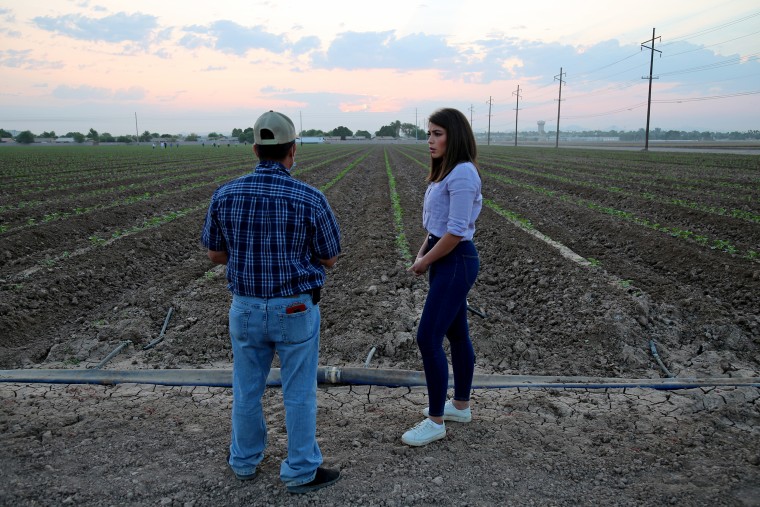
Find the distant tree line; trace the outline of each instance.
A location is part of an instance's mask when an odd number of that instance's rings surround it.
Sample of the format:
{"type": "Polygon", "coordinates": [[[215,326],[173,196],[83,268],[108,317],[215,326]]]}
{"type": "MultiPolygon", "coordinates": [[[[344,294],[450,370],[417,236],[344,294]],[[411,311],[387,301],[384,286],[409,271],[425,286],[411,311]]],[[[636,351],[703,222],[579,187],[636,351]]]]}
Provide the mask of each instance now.
{"type": "MultiPolygon", "coordinates": [[[[23,144],[31,144],[37,139],[46,139],[55,140],[61,138],[70,138],[77,143],[83,143],[88,140],[94,143],[115,143],[150,142],[154,140],[169,142],[175,142],[181,139],[190,142],[198,141],[199,136],[194,133],[185,136],[179,135],[152,133],[146,130],[140,136],[128,135],[114,136],[108,132],[100,133],[94,129],[92,127],[87,134],[76,132],[68,132],[63,135],[58,135],[53,131],[47,132],[37,135],[28,130],[20,133],[14,137],[12,134],[4,129],[0,129],[0,138],[12,138],[17,142],[23,144]]],[[[213,133],[208,136],[209,140],[224,137],[218,134],[213,133]]]]}
{"type": "MultiPolygon", "coordinates": [[[[17,143],[30,144],[39,138],[45,139],[70,138],[79,144],[89,140],[95,143],[123,143],[160,141],[173,142],[180,140],[196,143],[201,137],[194,133],[184,136],[180,135],[152,133],[146,130],[140,136],[130,135],[114,136],[107,132],[101,133],[92,128],[85,134],[78,132],[69,132],[59,137],[53,130],[37,135],[27,130],[15,136],[0,127],[0,138],[13,138],[17,143]]],[[[689,141],[756,140],[760,140],[760,130],[736,131],[727,132],[666,130],[655,128],[649,132],[649,140],[689,141]]],[[[622,141],[632,142],[643,141],[645,137],[645,128],[634,131],[601,130],[583,131],[559,131],[565,137],[585,137],[618,138],[622,141]]],[[[403,123],[398,120],[380,128],[374,135],[378,137],[427,139],[426,131],[410,123],[403,123]]],[[[331,130],[310,129],[301,131],[300,137],[338,137],[342,139],[360,137],[371,139],[372,134],[364,129],[355,132],[344,126],[339,126],[331,130]]],[[[253,127],[243,129],[237,128],[232,129],[231,137],[242,143],[253,143],[253,127]]],[[[227,138],[223,135],[212,131],[205,138],[215,141],[227,138]]],[[[538,131],[522,131],[520,135],[538,135],[538,131]]],[[[505,135],[510,136],[515,133],[492,132],[491,135],[505,135]]],[[[547,137],[554,134],[547,132],[547,137]]]]}
{"type": "MultiPolygon", "coordinates": [[[[694,141],[752,140],[760,140],[760,130],[750,130],[742,132],[736,131],[726,132],[665,130],[657,128],[650,130],[649,140],[694,141]]],[[[634,131],[600,130],[582,131],[559,131],[564,138],[582,137],[587,138],[591,137],[604,138],[618,138],[622,141],[629,142],[644,141],[646,132],[644,128],[634,131]]],[[[519,136],[535,136],[539,135],[537,131],[521,131],[519,136]]],[[[491,132],[491,136],[498,135],[514,136],[514,131],[510,132],[491,132]]],[[[554,136],[555,132],[545,132],[546,137],[554,136]]]]}

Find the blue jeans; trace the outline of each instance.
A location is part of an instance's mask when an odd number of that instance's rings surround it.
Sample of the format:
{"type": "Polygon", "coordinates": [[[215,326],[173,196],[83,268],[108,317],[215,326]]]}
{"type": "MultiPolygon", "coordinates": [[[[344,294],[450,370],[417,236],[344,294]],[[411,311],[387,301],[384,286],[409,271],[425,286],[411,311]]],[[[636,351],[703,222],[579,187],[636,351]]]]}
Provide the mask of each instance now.
{"type": "Polygon", "coordinates": [[[229,325],[233,354],[233,391],[232,428],[229,465],[239,474],[252,474],[262,460],[267,442],[267,430],[261,402],[275,350],[280,359],[287,437],[287,458],[281,463],[280,478],[288,487],[309,483],[315,476],[317,468],[322,462],[322,455],[316,440],[316,422],[317,404],[316,400],[320,318],[319,306],[313,304],[309,293],[287,298],[265,298],[234,296],[229,313],[229,325]],[[286,308],[301,303],[306,306],[305,311],[287,314],[286,308]]]}
{"type": "MultiPolygon", "coordinates": [[[[443,347],[444,335],[449,340],[454,381],[454,400],[469,401],[474,369],[474,352],[468,329],[466,297],[476,279],[479,269],[479,259],[477,250],[472,241],[462,241],[447,255],[432,264],[429,269],[429,290],[417,332],[417,342],[422,356],[429,399],[429,416],[442,416],[448,388],[448,362],[443,347]]],[[[436,236],[429,236],[427,251],[439,240],[436,236]]]]}

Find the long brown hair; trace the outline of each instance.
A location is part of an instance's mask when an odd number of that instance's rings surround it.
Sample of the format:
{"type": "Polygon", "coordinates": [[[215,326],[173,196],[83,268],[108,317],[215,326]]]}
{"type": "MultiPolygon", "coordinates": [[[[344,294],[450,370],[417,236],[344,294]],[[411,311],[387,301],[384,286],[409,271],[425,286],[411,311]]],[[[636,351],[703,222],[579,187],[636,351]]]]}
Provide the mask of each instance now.
{"type": "Polygon", "coordinates": [[[438,182],[444,179],[459,162],[472,162],[477,167],[477,149],[473,131],[466,117],[458,110],[451,108],[442,108],[430,115],[429,122],[446,129],[446,149],[444,155],[436,160],[431,157],[431,170],[426,181],[433,182],[438,182]]]}

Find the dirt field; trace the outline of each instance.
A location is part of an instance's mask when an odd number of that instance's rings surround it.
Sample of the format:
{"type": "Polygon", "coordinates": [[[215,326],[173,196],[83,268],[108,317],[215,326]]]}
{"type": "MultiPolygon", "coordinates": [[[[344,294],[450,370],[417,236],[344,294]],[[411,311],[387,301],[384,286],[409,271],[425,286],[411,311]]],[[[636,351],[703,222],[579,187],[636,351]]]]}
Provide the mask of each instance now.
{"type": "MultiPolygon", "coordinates": [[[[277,476],[285,450],[284,416],[279,389],[268,389],[265,402],[270,433],[268,454],[252,483],[237,482],[225,465],[231,401],[230,389],[126,384],[115,386],[0,383],[0,505],[592,505],[760,505],[760,388],[722,386],[683,390],[623,389],[477,389],[473,394],[473,423],[447,425],[448,438],[417,450],[402,445],[399,436],[420,419],[426,400],[424,388],[322,386],[319,394],[318,437],[328,465],[340,467],[344,477],[335,486],[299,498],[286,493],[277,476]]],[[[487,316],[469,315],[479,374],[581,377],[665,378],[649,347],[652,340],[665,366],[677,378],[750,379],[760,377],[760,230],[760,158],[754,156],[624,153],[492,148],[481,151],[485,205],[475,239],[483,265],[469,304],[487,316]],[[525,230],[525,223],[557,243],[548,243],[525,230]]],[[[226,312],[230,301],[222,269],[211,266],[198,242],[206,204],[216,186],[253,166],[252,154],[243,148],[154,150],[131,159],[124,150],[86,160],[91,172],[81,172],[81,154],[27,157],[28,152],[0,150],[3,168],[0,207],[0,368],[93,368],[124,341],[131,341],[104,370],[231,368],[226,312]],[[170,308],[174,309],[162,341],[149,351],[142,348],[157,338],[170,308]]],[[[343,252],[323,291],[320,365],[363,367],[374,347],[368,368],[421,370],[414,334],[427,290],[426,280],[409,275],[398,248],[387,168],[393,173],[403,216],[403,231],[414,252],[424,237],[420,220],[426,157],[423,145],[305,147],[299,152],[296,177],[325,190],[342,228],[343,252]],[[343,169],[362,159],[339,179],[343,169]]]]}

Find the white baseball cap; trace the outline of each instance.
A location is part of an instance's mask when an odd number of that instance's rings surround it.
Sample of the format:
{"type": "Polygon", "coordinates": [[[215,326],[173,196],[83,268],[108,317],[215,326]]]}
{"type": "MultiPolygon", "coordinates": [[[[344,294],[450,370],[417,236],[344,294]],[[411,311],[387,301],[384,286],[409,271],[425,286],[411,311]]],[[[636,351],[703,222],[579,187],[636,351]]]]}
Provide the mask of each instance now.
{"type": "Polygon", "coordinates": [[[259,117],[254,126],[254,143],[260,145],[272,145],[285,144],[296,140],[296,131],[293,123],[288,117],[281,113],[270,110],[259,117]]]}

